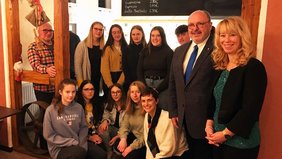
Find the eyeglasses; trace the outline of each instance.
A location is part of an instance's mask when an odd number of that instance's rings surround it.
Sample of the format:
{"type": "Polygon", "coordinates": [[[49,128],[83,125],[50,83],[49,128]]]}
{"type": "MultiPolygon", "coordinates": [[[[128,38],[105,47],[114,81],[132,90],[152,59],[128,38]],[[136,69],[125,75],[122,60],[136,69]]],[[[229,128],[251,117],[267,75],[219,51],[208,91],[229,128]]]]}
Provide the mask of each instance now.
{"type": "Polygon", "coordinates": [[[94,28],[96,27],[92,28],[96,31],[99,31],[101,32],[105,29],[101,28],[94,28]]]}
{"type": "Polygon", "coordinates": [[[195,24],[192,23],[188,24],[188,29],[193,29],[197,27],[198,28],[203,28],[205,24],[210,23],[210,21],[206,21],[208,22],[199,22],[195,24]]]}
{"type": "Polygon", "coordinates": [[[94,88],[86,88],[84,89],[82,90],[84,91],[94,91],[94,88]]]}
{"type": "Polygon", "coordinates": [[[112,91],[111,94],[113,95],[117,95],[121,93],[121,91],[112,91]]]}
{"type": "Polygon", "coordinates": [[[50,32],[51,33],[55,30],[49,29],[43,29],[42,31],[46,34],[50,32]]]}

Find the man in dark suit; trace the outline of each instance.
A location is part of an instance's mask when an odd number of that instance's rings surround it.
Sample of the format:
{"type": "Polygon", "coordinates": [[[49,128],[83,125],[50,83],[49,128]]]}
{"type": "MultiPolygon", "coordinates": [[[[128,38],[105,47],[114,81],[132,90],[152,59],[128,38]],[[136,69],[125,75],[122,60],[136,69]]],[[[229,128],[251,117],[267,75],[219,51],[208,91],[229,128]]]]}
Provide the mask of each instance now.
{"type": "Polygon", "coordinates": [[[213,48],[213,40],[214,28],[212,25],[209,13],[202,10],[197,10],[190,15],[188,19],[188,30],[191,41],[177,48],[173,57],[170,74],[169,90],[171,97],[171,105],[169,109],[170,117],[175,127],[179,127],[184,126],[186,132],[186,136],[189,147],[189,159],[212,159],[212,154],[211,147],[206,139],[205,126],[207,117],[208,105],[211,103],[213,86],[212,81],[214,74],[213,64],[210,56],[213,48]],[[185,80],[187,63],[190,63],[190,57],[194,51],[195,45],[197,45],[197,50],[196,59],[194,63],[189,77],[185,80]]]}
{"type": "Polygon", "coordinates": [[[70,55],[70,78],[76,80],[74,68],[74,58],[75,50],[77,46],[80,41],[80,40],[79,36],[71,31],[69,31],[69,39],[70,55]]]}

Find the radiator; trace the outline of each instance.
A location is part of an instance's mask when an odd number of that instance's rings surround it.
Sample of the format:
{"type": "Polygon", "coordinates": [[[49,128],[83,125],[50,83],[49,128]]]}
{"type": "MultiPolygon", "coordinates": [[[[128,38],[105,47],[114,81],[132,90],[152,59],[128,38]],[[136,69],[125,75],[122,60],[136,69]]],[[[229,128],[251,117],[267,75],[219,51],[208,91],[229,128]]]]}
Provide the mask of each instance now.
{"type": "MultiPolygon", "coordinates": [[[[35,92],[34,94],[33,84],[28,82],[22,82],[22,100],[23,106],[26,104],[36,101],[35,92]]],[[[37,117],[39,112],[39,108],[38,105],[34,104],[33,104],[28,107],[28,108],[35,118],[36,117],[37,117]]],[[[30,117],[26,112],[25,117],[25,123],[27,123],[31,122],[31,118],[30,117]]]]}
{"type": "Polygon", "coordinates": [[[33,84],[28,82],[22,82],[22,101],[23,105],[36,101],[35,92],[34,94],[33,84]]]}

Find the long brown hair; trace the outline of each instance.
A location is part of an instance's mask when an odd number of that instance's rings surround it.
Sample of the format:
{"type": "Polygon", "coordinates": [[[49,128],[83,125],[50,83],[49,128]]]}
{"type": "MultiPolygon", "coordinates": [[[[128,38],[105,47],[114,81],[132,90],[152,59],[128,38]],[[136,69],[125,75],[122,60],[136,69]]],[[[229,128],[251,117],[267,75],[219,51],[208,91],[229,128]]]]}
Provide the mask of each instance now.
{"type": "Polygon", "coordinates": [[[130,33],[130,44],[134,44],[134,43],[133,39],[131,35],[133,30],[135,29],[139,30],[142,34],[141,43],[143,47],[143,48],[147,46],[147,43],[145,38],[145,34],[142,27],[139,25],[135,25],[133,26],[132,27],[130,33]]]}
{"type": "Polygon", "coordinates": [[[107,104],[105,108],[107,110],[111,112],[114,107],[115,103],[115,102],[112,97],[111,92],[112,88],[115,87],[119,88],[121,91],[121,100],[120,98],[121,105],[121,109],[124,110],[125,110],[125,92],[124,94],[123,88],[120,84],[116,83],[112,85],[109,89],[108,95],[107,104]]]}
{"type": "Polygon", "coordinates": [[[103,49],[103,53],[102,54],[103,56],[106,49],[108,46],[112,49],[113,49],[114,39],[112,33],[113,28],[118,28],[120,31],[122,35],[121,40],[120,38],[120,43],[121,51],[123,52],[126,47],[127,47],[127,43],[125,39],[124,33],[122,27],[118,24],[113,24],[110,29],[109,32],[108,38],[105,45],[103,49]]]}
{"type": "Polygon", "coordinates": [[[152,51],[153,45],[151,41],[151,35],[153,31],[158,31],[160,33],[161,39],[161,47],[169,47],[169,46],[166,39],[166,35],[164,30],[163,27],[159,26],[156,26],[152,28],[150,34],[150,38],[148,44],[148,53],[149,55],[152,51]]]}
{"type": "Polygon", "coordinates": [[[52,106],[53,105],[56,107],[58,107],[58,111],[59,117],[63,111],[64,107],[64,105],[62,103],[62,97],[59,92],[62,91],[63,91],[64,87],[67,85],[72,85],[76,86],[76,81],[72,79],[71,79],[68,78],[63,80],[59,83],[58,88],[58,92],[56,92],[56,95],[52,102],[52,106]]]}
{"type": "Polygon", "coordinates": [[[135,106],[133,105],[137,105],[135,104],[139,105],[142,110],[142,112],[141,110],[142,114],[145,114],[145,112],[142,107],[141,104],[141,99],[140,102],[138,103],[136,103],[131,99],[130,94],[131,88],[132,86],[136,86],[139,89],[140,93],[140,98],[141,98],[141,94],[144,90],[146,86],[145,85],[143,82],[139,81],[135,81],[131,83],[129,87],[129,89],[127,93],[126,108],[126,112],[132,114],[135,112],[135,106]]]}

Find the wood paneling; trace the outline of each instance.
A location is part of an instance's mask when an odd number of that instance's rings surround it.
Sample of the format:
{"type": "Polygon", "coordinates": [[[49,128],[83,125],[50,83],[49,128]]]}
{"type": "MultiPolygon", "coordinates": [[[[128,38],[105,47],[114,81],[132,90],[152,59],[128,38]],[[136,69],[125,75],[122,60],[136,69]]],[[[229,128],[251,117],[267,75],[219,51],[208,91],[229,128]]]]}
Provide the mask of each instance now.
{"type": "MultiPolygon", "coordinates": [[[[1,6],[1,2],[0,5],[0,81],[5,81],[4,72],[4,62],[3,45],[3,41],[2,24],[2,17],[1,6]]],[[[0,96],[3,98],[0,98],[0,105],[2,105],[2,106],[6,104],[6,98],[4,98],[5,96],[5,82],[0,82],[0,96]]]]}
{"type": "MultiPolygon", "coordinates": [[[[2,17],[1,6],[1,2],[0,5],[0,81],[5,81],[4,70],[4,61],[3,46],[3,42],[2,25],[2,17]]],[[[0,140],[2,144],[7,145],[8,143],[8,142],[7,138],[5,138],[7,135],[7,131],[6,126],[7,128],[7,124],[6,120],[2,120],[4,121],[0,121],[0,131],[1,137],[0,135],[0,140]]],[[[5,106],[6,103],[5,82],[0,82],[0,96],[3,98],[0,98],[0,106],[5,106]]]]}
{"type": "Polygon", "coordinates": [[[259,20],[261,5],[261,0],[242,0],[242,11],[241,16],[247,23],[250,29],[252,36],[252,38],[255,44],[257,43],[257,39],[258,31],[259,20]]]}
{"type": "MultiPolygon", "coordinates": [[[[8,49],[9,75],[10,87],[10,91],[11,107],[19,109],[22,105],[22,91],[21,82],[14,81],[15,77],[13,67],[14,63],[20,60],[21,48],[20,40],[19,27],[19,8],[18,0],[9,0],[11,1],[6,1],[6,19],[7,31],[8,49]]],[[[12,117],[12,125],[13,123],[12,129],[13,143],[14,145],[18,145],[17,125],[16,122],[15,117],[12,117]]]]}

